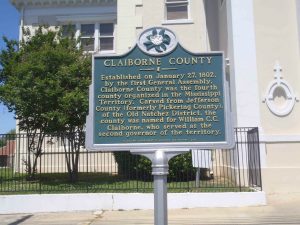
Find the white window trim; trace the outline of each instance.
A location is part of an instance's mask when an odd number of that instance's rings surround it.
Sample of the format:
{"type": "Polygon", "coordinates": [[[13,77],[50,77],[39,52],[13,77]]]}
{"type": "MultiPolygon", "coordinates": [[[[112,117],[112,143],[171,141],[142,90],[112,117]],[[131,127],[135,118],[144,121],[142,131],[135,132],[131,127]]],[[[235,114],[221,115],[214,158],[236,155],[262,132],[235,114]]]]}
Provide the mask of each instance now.
{"type": "Polygon", "coordinates": [[[100,24],[101,23],[97,22],[95,24],[94,39],[95,37],[94,46],[94,51],[96,48],[96,52],[100,52],[100,45],[99,40],[100,34],[99,36],[100,32],[100,24]]]}
{"type": "MultiPolygon", "coordinates": [[[[95,36],[96,28],[96,23],[94,22],[86,22],[78,24],[80,25],[79,27],[80,31],[79,29],[79,34],[81,35],[81,26],[83,25],[87,25],[91,24],[94,25],[94,35],[91,37],[87,37],[89,36],[83,37],[81,36],[80,39],[86,39],[93,38],[94,40],[94,50],[92,51],[85,51],[83,52],[93,53],[98,51],[96,50],[95,52],[95,49],[97,49],[95,45],[96,40],[95,36]]],[[[81,44],[81,40],[79,44],[80,46],[81,44]]]]}
{"type": "MultiPolygon", "coordinates": [[[[167,4],[171,4],[166,2],[168,1],[166,0],[164,0],[164,17],[165,17],[163,21],[162,20],[162,25],[166,25],[179,24],[192,24],[193,22],[191,14],[191,1],[193,0],[186,0],[184,1],[188,3],[187,10],[188,18],[186,19],[180,19],[168,20],[167,17],[167,4]]],[[[179,2],[175,1],[171,3],[180,3],[185,0],[183,0],[182,0],[177,1],[179,2]]]]}
{"type": "Polygon", "coordinates": [[[116,42],[116,24],[112,22],[106,22],[102,23],[98,23],[98,35],[97,33],[98,37],[97,42],[98,47],[96,52],[100,54],[112,54],[116,53],[116,44],[115,46],[116,42]],[[100,45],[100,38],[104,38],[106,37],[112,37],[113,39],[113,49],[111,50],[102,50],[101,52],[100,45]],[[100,25],[102,24],[106,24],[109,23],[113,24],[114,29],[113,30],[113,34],[111,35],[101,35],[100,32],[100,25]]]}
{"type": "Polygon", "coordinates": [[[86,15],[80,15],[82,14],[77,15],[59,16],[56,17],[57,21],[61,23],[70,23],[74,22],[83,23],[94,23],[98,21],[102,22],[102,23],[111,21],[115,21],[117,18],[115,13],[104,13],[106,14],[98,15],[92,15],[94,14],[86,15]],[[77,19],[80,18],[79,20],[77,19]]]}
{"type": "MultiPolygon", "coordinates": [[[[80,36],[81,24],[80,23],[76,23],[75,25],[76,29],[75,36],[76,40],[78,40],[80,36]]],[[[80,48],[80,42],[77,43],[77,48],[80,48]]]]}
{"type": "Polygon", "coordinates": [[[180,24],[193,24],[194,22],[193,20],[189,19],[179,19],[181,20],[177,19],[179,20],[165,20],[161,22],[163,26],[164,25],[171,25],[175,24],[173,25],[180,24]]]}
{"type": "MultiPolygon", "coordinates": [[[[77,40],[83,37],[80,37],[81,34],[81,25],[86,24],[94,24],[94,37],[93,35],[94,41],[94,50],[92,51],[84,51],[87,53],[107,54],[115,54],[116,52],[116,22],[115,24],[114,20],[110,21],[104,20],[106,21],[96,22],[87,21],[77,22],[75,24],[75,30],[76,28],[75,35],[75,39],[77,40]],[[101,36],[100,33],[100,24],[107,24],[105,23],[110,23],[114,25],[113,35],[107,36],[108,37],[113,37],[113,49],[111,50],[105,50],[101,51],[100,48],[100,37],[107,37],[105,36],[101,36]]],[[[81,43],[79,42],[77,45],[78,48],[80,48],[81,43]]],[[[60,25],[67,25],[69,24],[64,23],[60,25]]]]}

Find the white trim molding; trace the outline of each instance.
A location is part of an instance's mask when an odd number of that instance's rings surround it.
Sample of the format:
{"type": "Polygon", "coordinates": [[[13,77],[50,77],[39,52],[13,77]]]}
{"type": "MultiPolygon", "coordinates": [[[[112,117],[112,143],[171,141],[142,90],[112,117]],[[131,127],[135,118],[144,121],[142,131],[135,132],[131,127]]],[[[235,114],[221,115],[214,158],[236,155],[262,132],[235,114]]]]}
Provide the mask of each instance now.
{"type": "Polygon", "coordinates": [[[164,20],[161,22],[163,26],[164,25],[169,25],[184,24],[192,24],[195,22],[191,19],[182,19],[178,20],[164,20]]]}
{"type": "Polygon", "coordinates": [[[86,0],[46,0],[48,1],[42,0],[10,0],[11,3],[19,10],[21,10],[23,6],[24,7],[40,7],[42,6],[47,7],[66,6],[73,6],[92,5],[115,5],[117,4],[117,0],[92,0],[94,1],[86,0]]]}
{"type": "Polygon", "coordinates": [[[267,106],[271,112],[275,115],[280,117],[289,115],[292,111],[294,107],[295,103],[299,101],[293,90],[291,85],[286,81],[283,79],[282,72],[282,68],[279,63],[278,60],[275,64],[274,69],[274,79],[276,80],[271,81],[268,87],[264,98],[263,101],[267,106]],[[283,99],[280,104],[276,103],[276,98],[278,97],[283,99]]]}
{"type": "Polygon", "coordinates": [[[300,134],[295,134],[297,135],[261,135],[260,138],[260,142],[263,143],[300,143],[300,134]]]}
{"type": "Polygon", "coordinates": [[[99,21],[103,22],[108,21],[112,21],[116,22],[117,18],[117,17],[116,13],[104,13],[102,14],[94,14],[96,15],[91,14],[87,15],[83,14],[84,15],[77,14],[73,15],[61,16],[56,16],[57,21],[63,23],[68,23],[80,21],[81,22],[94,22],[99,21]]]}

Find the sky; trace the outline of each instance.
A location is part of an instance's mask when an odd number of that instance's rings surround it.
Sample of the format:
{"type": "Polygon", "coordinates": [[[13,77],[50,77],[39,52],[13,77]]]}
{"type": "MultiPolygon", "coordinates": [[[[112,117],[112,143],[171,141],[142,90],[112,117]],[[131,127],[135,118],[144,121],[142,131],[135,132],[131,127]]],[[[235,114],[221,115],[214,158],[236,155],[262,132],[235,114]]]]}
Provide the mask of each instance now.
{"type": "MultiPolygon", "coordinates": [[[[2,50],[5,46],[2,37],[5,36],[9,38],[9,39],[13,39],[17,40],[18,39],[19,23],[19,14],[17,10],[11,5],[9,0],[0,0],[0,49],[2,50]]],[[[15,128],[16,124],[13,113],[8,112],[8,110],[4,105],[0,103],[0,134],[4,134],[11,130],[15,128]]]]}

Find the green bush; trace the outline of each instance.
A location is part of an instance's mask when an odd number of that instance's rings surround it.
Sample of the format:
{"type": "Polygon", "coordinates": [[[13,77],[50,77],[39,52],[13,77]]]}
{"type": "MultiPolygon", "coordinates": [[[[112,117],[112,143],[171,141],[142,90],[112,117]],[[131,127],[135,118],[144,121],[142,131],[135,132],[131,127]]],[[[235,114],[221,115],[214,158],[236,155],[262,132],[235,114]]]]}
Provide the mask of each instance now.
{"type": "MultiPolygon", "coordinates": [[[[118,165],[118,173],[124,177],[129,179],[150,180],[152,179],[152,174],[151,176],[152,169],[150,160],[143,156],[138,155],[134,155],[129,152],[114,152],[115,159],[118,165]]],[[[171,181],[186,181],[195,179],[195,175],[196,171],[192,164],[192,157],[191,152],[179,155],[173,158],[169,162],[169,172],[168,179],[171,181]]]]}
{"type": "Polygon", "coordinates": [[[129,152],[114,152],[115,159],[118,165],[118,174],[128,179],[132,179],[149,180],[151,179],[151,161],[145,157],[143,156],[138,155],[134,155],[129,152]]]}
{"type": "Polygon", "coordinates": [[[173,158],[169,161],[169,174],[168,179],[173,181],[184,181],[193,180],[195,179],[196,169],[193,167],[192,162],[192,156],[191,152],[187,152],[189,153],[182,154],[177,156],[173,158]]]}

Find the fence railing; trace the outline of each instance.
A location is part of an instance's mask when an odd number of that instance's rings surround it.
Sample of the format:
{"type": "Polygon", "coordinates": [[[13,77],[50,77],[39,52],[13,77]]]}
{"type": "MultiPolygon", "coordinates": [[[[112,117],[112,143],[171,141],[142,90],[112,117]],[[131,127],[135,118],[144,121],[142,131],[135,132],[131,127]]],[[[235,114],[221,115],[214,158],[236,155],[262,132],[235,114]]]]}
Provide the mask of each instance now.
{"type": "MultiPolygon", "coordinates": [[[[0,135],[0,194],[43,193],[106,192],[153,192],[153,182],[151,174],[151,164],[149,160],[140,156],[132,155],[128,152],[88,152],[82,146],[77,156],[75,151],[70,150],[68,141],[64,140],[65,137],[58,137],[49,135],[44,138],[40,155],[34,147],[29,148],[29,137],[24,134],[8,135],[0,135]],[[35,176],[29,176],[29,170],[33,171],[35,176]],[[32,166],[36,158],[36,167],[32,166]]],[[[170,173],[168,177],[168,192],[245,192],[262,190],[261,179],[259,136],[257,128],[235,128],[235,148],[231,149],[197,150],[174,158],[170,163],[170,173]]]]}

